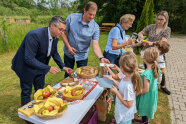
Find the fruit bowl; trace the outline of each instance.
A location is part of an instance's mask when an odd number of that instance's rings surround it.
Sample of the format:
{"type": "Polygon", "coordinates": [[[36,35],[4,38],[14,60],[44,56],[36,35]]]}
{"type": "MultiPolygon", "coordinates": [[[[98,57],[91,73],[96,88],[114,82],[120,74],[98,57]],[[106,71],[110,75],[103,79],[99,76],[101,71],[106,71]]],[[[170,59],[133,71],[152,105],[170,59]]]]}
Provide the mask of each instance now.
{"type": "Polygon", "coordinates": [[[56,96],[57,92],[57,89],[53,88],[49,85],[43,89],[41,89],[37,90],[35,94],[34,95],[34,99],[37,101],[35,102],[40,102],[52,97],[56,96]]]}
{"type": "Polygon", "coordinates": [[[46,100],[46,101],[36,105],[34,105],[34,109],[35,115],[43,119],[49,119],[56,118],[62,116],[67,109],[68,105],[68,103],[63,101],[61,98],[50,98],[46,100]]]}
{"type": "Polygon", "coordinates": [[[80,100],[82,99],[85,93],[85,89],[80,85],[76,85],[78,86],[72,87],[66,86],[66,88],[62,93],[63,96],[65,100],[71,101],[80,100]]]}

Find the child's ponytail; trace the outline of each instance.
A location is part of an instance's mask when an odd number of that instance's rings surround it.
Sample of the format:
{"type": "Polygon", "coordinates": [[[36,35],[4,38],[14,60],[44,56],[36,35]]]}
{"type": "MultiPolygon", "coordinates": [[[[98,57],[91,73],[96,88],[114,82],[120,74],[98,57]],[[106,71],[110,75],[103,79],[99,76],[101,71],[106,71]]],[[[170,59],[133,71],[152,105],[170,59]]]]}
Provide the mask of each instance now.
{"type": "Polygon", "coordinates": [[[135,71],[134,72],[131,78],[132,80],[132,84],[133,82],[134,89],[136,93],[136,95],[140,94],[142,89],[142,84],[141,77],[139,73],[140,72],[135,71]]]}
{"type": "Polygon", "coordinates": [[[159,73],[158,64],[157,62],[159,57],[159,53],[158,49],[154,47],[149,47],[151,48],[147,48],[144,53],[143,60],[148,63],[151,64],[152,64],[152,68],[155,79],[156,78],[160,77],[159,76],[159,75],[158,71],[159,73]]]}
{"type": "Polygon", "coordinates": [[[157,61],[154,61],[153,65],[152,66],[153,73],[155,78],[158,78],[159,76],[159,70],[157,61]]]}

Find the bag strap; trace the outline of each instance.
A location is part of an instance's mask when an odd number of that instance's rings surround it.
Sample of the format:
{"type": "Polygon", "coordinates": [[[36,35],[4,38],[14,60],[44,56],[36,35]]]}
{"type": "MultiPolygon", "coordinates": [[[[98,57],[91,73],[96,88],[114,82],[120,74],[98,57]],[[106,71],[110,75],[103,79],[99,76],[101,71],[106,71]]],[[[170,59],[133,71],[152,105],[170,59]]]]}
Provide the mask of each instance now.
{"type": "Polygon", "coordinates": [[[118,27],[120,31],[120,34],[123,41],[123,38],[122,31],[121,31],[119,26],[116,25],[115,27],[118,27]]]}

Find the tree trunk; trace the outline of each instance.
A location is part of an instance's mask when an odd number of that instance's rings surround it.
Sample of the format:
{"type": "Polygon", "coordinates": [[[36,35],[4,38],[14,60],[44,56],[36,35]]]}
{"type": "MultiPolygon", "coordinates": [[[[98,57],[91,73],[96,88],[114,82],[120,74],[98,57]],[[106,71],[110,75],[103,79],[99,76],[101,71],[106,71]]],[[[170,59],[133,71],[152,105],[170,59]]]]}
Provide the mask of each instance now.
{"type": "Polygon", "coordinates": [[[2,38],[2,43],[4,43],[4,40],[3,35],[1,30],[0,28],[1,40],[2,38]]]}

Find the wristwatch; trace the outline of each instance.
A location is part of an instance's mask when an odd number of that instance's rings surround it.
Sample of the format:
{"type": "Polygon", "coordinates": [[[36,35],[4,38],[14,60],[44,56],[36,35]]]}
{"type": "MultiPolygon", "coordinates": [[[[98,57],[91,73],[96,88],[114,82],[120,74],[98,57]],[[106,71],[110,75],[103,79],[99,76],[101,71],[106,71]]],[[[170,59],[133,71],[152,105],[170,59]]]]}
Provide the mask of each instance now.
{"type": "Polygon", "coordinates": [[[105,57],[100,57],[99,60],[103,59],[105,57]]]}

